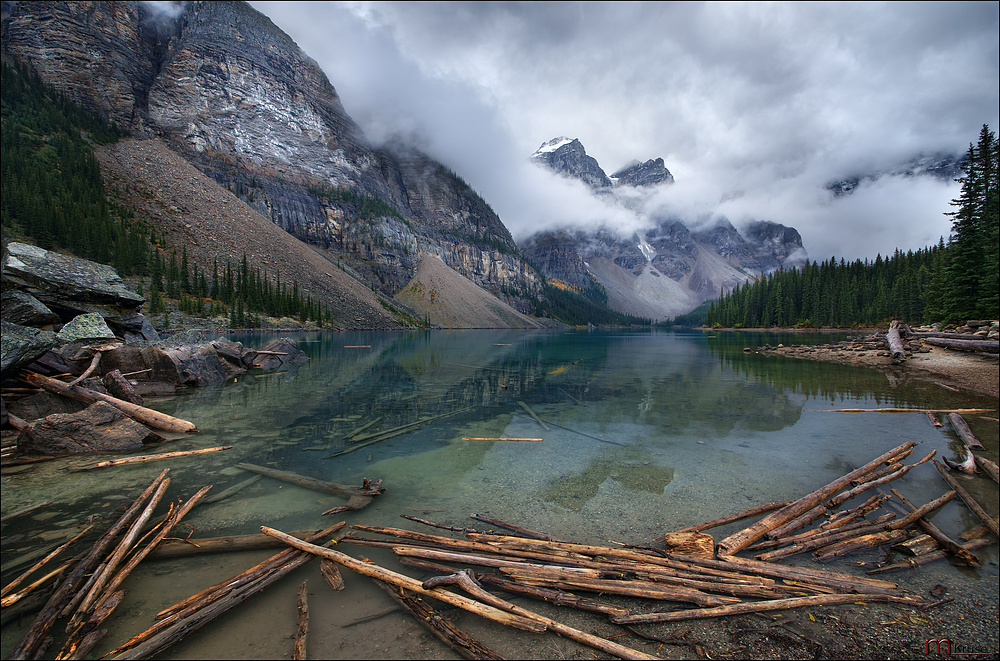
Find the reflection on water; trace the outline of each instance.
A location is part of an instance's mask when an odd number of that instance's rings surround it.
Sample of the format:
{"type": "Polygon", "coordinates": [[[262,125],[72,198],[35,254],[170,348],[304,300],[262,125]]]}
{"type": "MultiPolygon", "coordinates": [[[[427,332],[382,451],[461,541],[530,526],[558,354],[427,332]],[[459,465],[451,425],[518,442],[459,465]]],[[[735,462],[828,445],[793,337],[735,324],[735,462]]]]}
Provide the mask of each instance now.
{"type": "MultiPolygon", "coordinates": [[[[363,510],[343,515],[349,523],[400,526],[399,515],[415,513],[449,525],[468,526],[471,511],[581,542],[625,541],[645,545],[662,533],[763,503],[799,497],[906,440],[918,441],[920,457],[933,449],[952,458],[961,446],[949,432],[933,428],[923,414],[858,414],[822,412],[831,408],[922,407],[996,407],[996,401],[947,391],[925,382],[894,381],[879,371],[743,352],[766,342],[830,342],[829,336],[640,331],[632,332],[421,331],[390,333],[305,334],[295,337],[312,360],[285,373],[246,375],[220,387],[194,390],[150,405],[196,423],[201,433],[168,441],[171,450],[233,444],[234,450],[171,463],[172,493],[188,495],[208,482],[218,492],[248,477],[235,464],[247,461],[353,486],[366,477],[383,479],[387,492],[363,510]],[[543,438],[542,442],[466,441],[470,438],[543,438]]],[[[162,467],[142,464],[105,473],[67,473],[60,467],[42,464],[28,473],[4,478],[3,514],[43,499],[54,500],[51,512],[4,527],[4,568],[27,547],[7,540],[34,540],[54,527],[67,534],[87,516],[112,511],[123,495],[140,491],[162,467]]],[[[318,514],[343,500],[264,479],[226,501],[196,509],[188,518],[194,537],[252,533],[262,524],[287,530],[316,529],[327,523],[318,514]]],[[[183,564],[188,580],[178,580],[176,571],[158,580],[155,565],[136,580],[149,607],[132,604],[137,618],[204,588],[209,573],[221,580],[249,564],[239,554],[183,564]]],[[[923,503],[941,494],[945,487],[932,466],[914,469],[898,487],[913,502],[923,503]]],[[[979,523],[957,500],[939,511],[934,522],[954,535],[979,523]]],[[[995,460],[998,446],[997,424],[972,417],[968,420],[995,460]]],[[[996,485],[978,478],[967,483],[994,515],[998,510],[996,485]]],[[[979,552],[986,564],[969,576],[996,575],[995,545],[979,552]]],[[[137,619],[108,634],[109,643],[149,625],[137,619]]],[[[189,649],[194,656],[214,649],[209,636],[189,649]]],[[[364,656],[368,648],[340,648],[338,654],[364,656]]],[[[233,337],[258,347],[263,337],[233,337]]],[[[10,649],[11,626],[4,629],[4,650],[10,649]]]]}

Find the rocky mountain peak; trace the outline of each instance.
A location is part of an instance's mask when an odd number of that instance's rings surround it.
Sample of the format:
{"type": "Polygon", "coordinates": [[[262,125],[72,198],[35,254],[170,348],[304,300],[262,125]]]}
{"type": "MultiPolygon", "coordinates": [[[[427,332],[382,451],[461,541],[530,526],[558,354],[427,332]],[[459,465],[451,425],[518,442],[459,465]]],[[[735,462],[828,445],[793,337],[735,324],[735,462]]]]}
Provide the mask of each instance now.
{"type": "Polygon", "coordinates": [[[611,175],[611,179],[619,186],[624,185],[639,187],[653,186],[665,183],[674,183],[674,177],[666,167],[662,158],[657,158],[642,162],[634,161],[611,175]]]}
{"type": "Polygon", "coordinates": [[[571,139],[564,137],[559,137],[542,144],[532,156],[533,160],[546,166],[553,171],[560,175],[581,180],[595,191],[610,189],[614,184],[601,167],[597,160],[587,154],[585,149],[579,139],[571,139]]]}

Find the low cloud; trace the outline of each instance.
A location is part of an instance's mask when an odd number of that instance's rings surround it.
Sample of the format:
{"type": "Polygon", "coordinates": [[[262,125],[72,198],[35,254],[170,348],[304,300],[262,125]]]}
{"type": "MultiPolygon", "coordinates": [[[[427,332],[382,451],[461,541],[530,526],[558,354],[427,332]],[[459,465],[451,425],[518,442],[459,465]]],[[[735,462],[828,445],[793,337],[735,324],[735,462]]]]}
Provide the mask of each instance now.
{"type": "Polygon", "coordinates": [[[798,228],[811,256],[866,257],[930,245],[950,228],[946,214],[958,188],[927,178],[886,177],[861,185],[852,195],[834,199],[824,187],[828,182],[870,172],[889,171],[919,154],[963,153],[985,122],[996,129],[1000,102],[1000,23],[997,3],[788,3],[784,4],[678,3],[325,3],[253,2],[325,69],[349,113],[375,142],[401,132],[460,174],[494,207],[515,237],[567,223],[592,225],[603,220],[618,228],[642,224],[652,214],[676,214],[695,224],[723,215],[737,225],[750,219],[770,220],[798,228]],[[527,157],[544,141],[560,135],[578,138],[609,173],[634,159],[663,158],[677,180],[637,208],[613,204],[530,164],[527,157]]]}

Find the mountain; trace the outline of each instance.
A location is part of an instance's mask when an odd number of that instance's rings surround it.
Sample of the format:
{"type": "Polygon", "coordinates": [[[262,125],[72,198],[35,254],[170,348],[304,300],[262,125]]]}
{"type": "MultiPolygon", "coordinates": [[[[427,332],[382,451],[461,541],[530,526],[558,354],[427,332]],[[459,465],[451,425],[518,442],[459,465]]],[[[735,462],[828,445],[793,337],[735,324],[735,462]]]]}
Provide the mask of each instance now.
{"type": "MultiPolygon", "coordinates": [[[[799,233],[793,228],[766,221],[750,222],[740,232],[725,218],[718,218],[712,225],[693,230],[676,218],[647,217],[643,231],[622,234],[607,226],[595,230],[565,229],[537,233],[520,242],[522,251],[547,277],[583,292],[595,286],[604,289],[611,309],[627,314],[661,320],[690,312],[705,300],[742,283],[783,266],[795,266],[804,262],[805,254],[799,233]]],[[[607,178],[597,161],[588,155],[578,139],[558,138],[543,144],[532,156],[533,161],[563,176],[580,179],[605,200],[625,191],[673,184],[674,178],[660,158],[642,163],[636,161],[607,178]]],[[[620,202],[623,207],[636,207],[626,198],[620,202]]]]}
{"type": "MultiPolygon", "coordinates": [[[[245,205],[324,257],[324,271],[336,270],[357,279],[386,304],[416,275],[421,259],[433,255],[470,282],[522,312],[531,311],[542,289],[542,278],[521,255],[508,230],[486,202],[457,175],[427,155],[404,145],[373,146],[345,111],[335,89],[317,64],[271,21],[244,2],[37,2],[5,3],[2,30],[3,58],[28,65],[47,83],[79,105],[125,129],[145,143],[160,142],[245,205]]],[[[206,243],[226,244],[233,236],[195,237],[176,231],[168,236],[168,246],[179,251],[198,239],[204,249],[195,252],[207,259],[206,243]]],[[[344,303],[339,297],[307,284],[311,264],[283,264],[284,271],[298,271],[308,293],[332,305],[344,303]]],[[[191,201],[179,212],[182,226],[199,214],[199,203],[191,201]]],[[[266,252],[260,251],[251,266],[265,268],[266,252]]],[[[151,190],[166,206],[170,191],[151,190]]],[[[228,231],[238,234],[242,228],[236,223],[228,231]]],[[[269,272],[277,271],[272,254],[269,272]]]]}
{"type": "Polygon", "coordinates": [[[913,157],[905,162],[881,171],[850,175],[827,183],[826,187],[834,196],[839,197],[852,194],[860,185],[874,182],[885,176],[914,177],[930,177],[939,181],[950,182],[962,176],[963,172],[961,168],[962,156],[955,154],[939,154],[923,155],[913,157]]]}

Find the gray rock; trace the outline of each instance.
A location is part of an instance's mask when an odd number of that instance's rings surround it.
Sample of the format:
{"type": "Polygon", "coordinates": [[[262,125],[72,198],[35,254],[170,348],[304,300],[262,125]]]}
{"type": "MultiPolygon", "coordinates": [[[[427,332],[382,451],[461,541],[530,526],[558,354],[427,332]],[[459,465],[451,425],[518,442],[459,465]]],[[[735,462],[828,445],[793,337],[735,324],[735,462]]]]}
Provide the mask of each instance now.
{"type": "Polygon", "coordinates": [[[153,379],[174,384],[204,387],[218,384],[243,371],[233,366],[219,357],[214,348],[208,344],[203,345],[188,345],[177,347],[149,347],[142,350],[143,361],[153,369],[153,379]]]}
{"type": "Polygon", "coordinates": [[[18,438],[18,448],[27,454],[58,455],[97,451],[114,451],[140,449],[144,443],[160,441],[161,437],[143,425],[132,420],[114,407],[104,402],[96,402],[78,413],[64,414],[53,414],[33,423],[23,430],[18,438]]]}
{"type": "Polygon", "coordinates": [[[5,290],[0,297],[0,311],[4,320],[25,326],[42,327],[60,323],[59,317],[40,301],[28,293],[17,290],[5,290]]]}
{"type": "Polygon", "coordinates": [[[56,340],[55,334],[50,331],[35,329],[4,321],[0,321],[0,378],[15,374],[18,370],[31,363],[44,354],[53,346],[56,340]]]}
{"type": "Polygon", "coordinates": [[[81,313],[94,312],[103,307],[109,310],[109,315],[135,310],[146,300],[129,289],[114,268],[87,260],[70,257],[21,243],[10,242],[3,259],[2,275],[4,279],[32,295],[65,319],[81,313]]]}
{"type": "Polygon", "coordinates": [[[102,316],[96,313],[90,313],[77,316],[63,327],[56,336],[58,341],[63,344],[74,343],[105,342],[116,340],[115,336],[102,316]]]}
{"type": "Polygon", "coordinates": [[[158,342],[161,338],[147,317],[140,313],[136,312],[105,320],[116,336],[123,338],[127,342],[158,342]]]}
{"type": "Polygon", "coordinates": [[[102,376],[118,369],[123,375],[131,375],[127,378],[133,378],[144,380],[151,378],[151,373],[141,373],[149,368],[144,359],[140,348],[131,346],[125,346],[103,353],[100,366],[102,376]]]}
{"type": "Polygon", "coordinates": [[[275,354],[261,353],[253,360],[253,367],[258,369],[273,370],[289,364],[300,364],[309,360],[304,352],[297,348],[297,344],[289,338],[279,338],[269,342],[257,351],[277,352],[275,354]]]}

